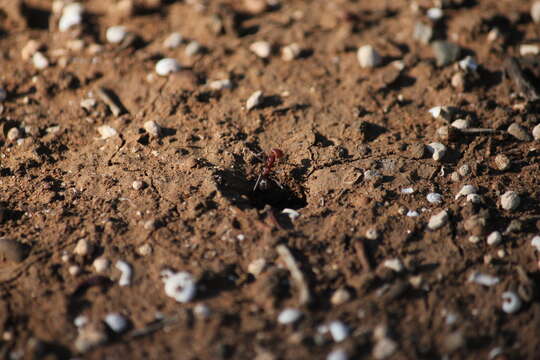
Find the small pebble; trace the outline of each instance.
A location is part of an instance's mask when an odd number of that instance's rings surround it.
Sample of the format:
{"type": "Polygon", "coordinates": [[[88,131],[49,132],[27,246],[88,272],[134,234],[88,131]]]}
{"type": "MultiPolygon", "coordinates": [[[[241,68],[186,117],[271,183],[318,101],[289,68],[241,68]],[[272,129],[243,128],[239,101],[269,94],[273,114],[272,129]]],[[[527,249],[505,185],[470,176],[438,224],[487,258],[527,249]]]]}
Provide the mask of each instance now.
{"type": "Polygon", "coordinates": [[[249,273],[256,277],[260,275],[265,269],[267,265],[267,261],[263,258],[258,258],[250,263],[248,266],[248,273],[249,273]]]}
{"type": "Polygon", "coordinates": [[[437,161],[441,161],[446,153],[447,149],[446,146],[441,143],[435,142],[428,144],[426,147],[431,154],[432,154],[432,158],[437,161]]]}
{"type": "Polygon", "coordinates": [[[538,251],[540,252],[540,235],[537,235],[533,237],[531,241],[531,245],[538,251]]]}
{"type": "Polygon", "coordinates": [[[109,327],[112,330],[116,333],[123,333],[128,327],[128,320],[122,315],[118,313],[108,313],[105,318],[104,321],[109,327]]]}
{"type": "Polygon", "coordinates": [[[334,292],[331,298],[331,303],[336,306],[342,305],[343,304],[350,300],[351,296],[350,292],[344,288],[340,288],[334,292]]]}
{"type": "Polygon", "coordinates": [[[14,142],[21,138],[21,132],[17,127],[13,127],[8,131],[7,136],[8,141],[13,142],[14,142]]]}
{"type": "Polygon", "coordinates": [[[36,69],[41,70],[46,69],[49,65],[49,61],[45,55],[41,52],[38,51],[33,54],[32,59],[33,64],[36,69]]]}
{"type": "Polygon", "coordinates": [[[83,315],[78,315],[74,320],[74,325],[79,328],[85,326],[88,322],[89,321],[88,317],[83,315]]]}
{"type": "Polygon", "coordinates": [[[103,257],[98,257],[100,258],[95,259],[92,264],[94,268],[97,273],[101,273],[107,270],[110,264],[109,260],[103,257]]]}
{"type": "Polygon", "coordinates": [[[117,135],[118,133],[115,129],[108,125],[102,125],[97,128],[97,130],[101,136],[101,139],[106,139],[117,135]]]}
{"type": "Polygon", "coordinates": [[[145,122],[143,126],[145,130],[150,136],[155,137],[160,137],[162,132],[162,129],[160,125],[156,122],[152,120],[150,120],[145,122]]]}
{"type": "Polygon", "coordinates": [[[158,61],[155,66],[155,70],[158,75],[162,76],[166,76],[173,73],[177,72],[181,70],[181,67],[177,60],[172,58],[165,58],[158,61]]]}
{"type": "Polygon", "coordinates": [[[129,286],[131,283],[132,275],[133,271],[131,265],[130,266],[127,262],[120,260],[118,261],[117,261],[115,266],[121,273],[121,275],[119,281],[119,286],[129,286]]]}
{"type": "Polygon", "coordinates": [[[508,128],[507,131],[508,133],[517,139],[523,141],[531,141],[532,139],[531,135],[528,132],[525,128],[520,125],[516,123],[512,123],[508,128]]]}
{"type": "Polygon", "coordinates": [[[478,272],[477,271],[470,274],[468,281],[472,282],[485,286],[490,287],[495,285],[499,283],[500,279],[496,277],[478,272]]]}
{"type": "Polygon", "coordinates": [[[474,194],[478,192],[478,188],[477,187],[473,185],[467,184],[468,185],[464,185],[455,197],[455,200],[459,199],[462,196],[467,196],[470,194],[474,194]]]}
{"type": "Polygon", "coordinates": [[[91,323],[86,325],[79,329],[79,333],[75,341],[74,347],[79,353],[84,353],[96,347],[106,343],[108,341],[108,337],[104,327],[97,324],[93,324],[91,323]]]}
{"type": "Polygon", "coordinates": [[[371,68],[379,66],[381,64],[382,60],[381,56],[378,53],[371,45],[364,45],[358,49],[357,58],[359,62],[361,67],[366,68],[371,68]]]}
{"type": "Polygon", "coordinates": [[[445,209],[437,214],[432,216],[429,221],[428,224],[428,228],[431,230],[436,230],[440,228],[445,225],[448,220],[448,213],[445,209]]]}
{"type": "Polygon", "coordinates": [[[85,239],[80,239],[77,243],[73,251],[74,254],[82,256],[86,256],[92,252],[93,248],[92,244],[85,239]]]}
{"type": "Polygon", "coordinates": [[[367,230],[365,234],[365,237],[370,240],[376,240],[378,239],[380,234],[376,228],[371,228],[367,230]]]}
{"type": "Polygon", "coordinates": [[[436,61],[437,66],[442,67],[450,64],[456,61],[460,54],[461,50],[459,46],[453,43],[446,41],[433,41],[432,48],[435,55],[436,61]]]}
{"type": "Polygon", "coordinates": [[[429,19],[433,21],[437,21],[441,19],[442,19],[443,15],[444,15],[442,9],[440,8],[435,7],[427,10],[426,14],[429,19]]]}
{"type": "Polygon", "coordinates": [[[423,44],[428,45],[431,40],[433,36],[433,28],[429,25],[427,25],[421,22],[417,22],[414,27],[413,34],[413,38],[423,44]]]}
{"type": "Polygon", "coordinates": [[[213,90],[219,90],[228,89],[232,88],[232,82],[228,79],[221,79],[223,80],[218,80],[212,81],[207,85],[213,90]]]}
{"type": "Polygon", "coordinates": [[[434,204],[438,204],[442,203],[442,195],[437,193],[430,193],[428,194],[427,194],[426,198],[428,202],[434,204]]]}
{"type": "Polygon", "coordinates": [[[197,288],[196,287],[196,282],[193,276],[189,273],[184,271],[175,273],[168,271],[162,272],[165,290],[166,295],[175,299],[177,302],[186,303],[190,301],[195,297],[197,288]]]}
{"type": "Polygon", "coordinates": [[[331,335],[335,342],[340,342],[346,339],[349,335],[349,330],[348,328],[343,322],[339,321],[334,321],[329,324],[329,330],[331,335]]]}
{"type": "Polygon", "coordinates": [[[247,11],[252,14],[260,14],[264,12],[267,8],[268,5],[267,0],[244,0],[244,6],[247,11]]]}
{"type": "Polygon", "coordinates": [[[507,291],[502,294],[503,303],[502,304],[502,309],[505,313],[512,314],[516,313],[517,312],[521,309],[522,303],[522,302],[519,296],[515,292],[511,291],[507,291]]]}
{"type": "Polygon", "coordinates": [[[393,355],[397,349],[397,343],[389,338],[385,337],[378,340],[375,344],[373,348],[373,357],[378,360],[386,359],[393,355]]]}
{"type": "Polygon", "coordinates": [[[291,61],[295,59],[300,55],[301,51],[301,49],[299,45],[295,43],[286,46],[282,48],[281,52],[281,56],[284,61],[291,61]]]}
{"type": "Polygon", "coordinates": [[[139,180],[134,180],[132,184],[132,188],[135,190],[139,190],[143,188],[144,184],[144,182],[139,180]]]}
{"type": "Polygon", "coordinates": [[[109,43],[116,44],[120,43],[125,39],[127,35],[127,31],[126,27],[122,26],[110,26],[106,31],[106,39],[109,43]]]}
{"type": "Polygon", "coordinates": [[[347,360],[349,359],[347,353],[342,349],[337,349],[332,351],[327,355],[326,360],[347,360]]]}
{"type": "Polygon", "coordinates": [[[451,126],[458,129],[465,129],[469,128],[470,125],[468,120],[464,119],[457,119],[451,123],[451,126]]]}
{"type": "Polygon", "coordinates": [[[150,244],[146,243],[137,248],[137,253],[142,256],[147,256],[151,254],[153,249],[152,250],[152,246],[150,244]]]}
{"type": "Polygon", "coordinates": [[[502,171],[508,170],[510,168],[511,162],[507,155],[502,154],[498,154],[495,158],[494,160],[497,168],[498,169],[502,171]]]}
{"type": "Polygon", "coordinates": [[[406,216],[411,217],[417,217],[421,215],[417,212],[418,211],[413,210],[409,210],[406,214],[406,216]]]}
{"type": "Polygon", "coordinates": [[[516,192],[512,191],[507,191],[502,195],[500,199],[502,208],[505,210],[512,211],[517,209],[520,204],[520,198],[518,194],[516,192]]]}
{"type": "Polygon", "coordinates": [[[280,313],[277,320],[278,322],[279,323],[284,325],[291,324],[297,321],[302,315],[302,314],[299,310],[292,308],[287,308],[280,312],[280,313]]]}
{"type": "Polygon", "coordinates": [[[487,244],[493,246],[500,244],[502,241],[502,236],[500,232],[498,231],[493,231],[487,238],[487,244]]]}
{"type": "Polygon", "coordinates": [[[465,164],[460,167],[459,166],[458,173],[463,177],[465,177],[469,175],[471,171],[470,166],[467,164],[465,164]]]}
{"type": "Polygon", "coordinates": [[[155,219],[149,219],[143,223],[143,228],[147,230],[151,231],[155,230],[156,226],[156,222],[155,219]]]}
{"type": "Polygon", "coordinates": [[[165,39],[163,45],[167,48],[171,49],[176,48],[180,46],[183,40],[183,38],[181,34],[177,32],[173,32],[165,39]]]}
{"type": "Polygon", "coordinates": [[[504,249],[500,249],[497,251],[497,255],[500,257],[498,258],[504,258],[506,255],[506,253],[504,249]]]}
{"type": "Polygon", "coordinates": [[[5,239],[0,239],[0,257],[8,261],[17,262],[17,263],[21,262],[26,258],[28,250],[26,245],[21,244],[21,243],[15,240],[5,239]]]}
{"type": "Polygon", "coordinates": [[[521,56],[534,55],[538,55],[540,52],[540,47],[534,44],[522,44],[521,46],[520,44],[519,51],[521,56]]]}
{"type": "Polygon", "coordinates": [[[75,276],[76,276],[80,273],[81,269],[78,265],[72,265],[68,267],[68,271],[70,275],[75,276]]]}
{"type": "Polygon", "coordinates": [[[82,17],[84,10],[83,6],[79,3],[73,3],[63,6],[61,18],[60,16],[58,27],[61,32],[67,32],[71,27],[76,26],[82,23],[82,17]]]}
{"type": "Polygon", "coordinates": [[[186,46],[185,50],[185,54],[190,57],[195,55],[201,52],[202,46],[196,41],[192,41],[186,46]]]}
{"type": "Polygon", "coordinates": [[[532,134],[534,139],[536,140],[540,140],[540,124],[537,124],[533,129],[532,134]]]}
{"type": "Polygon", "coordinates": [[[480,243],[481,239],[480,237],[475,235],[471,235],[468,239],[468,241],[474,244],[480,243]]]}
{"type": "Polygon", "coordinates": [[[271,53],[271,45],[269,42],[265,41],[259,41],[252,43],[249,48],[254,54],[261,58],[268,58],[271,53]]]}
{"type": "Polygon", "coordinates": [[[401,189],[401,193],[404,194],[410,194],[414,193],[414,188],[410,187],[406,188],[401,189]]]}
{"type": "Polygon", "coordinates": [[[399,273],[400,271],[401,273],[404,269],[403,263],[399,259],[395,258],[393,259],[388,259],[383,262],[383,266],[392,270],[399,273]]]}
{"type": "Polygon", "coordinates": [[[246,106],[247,111],[249,111],[260,105],[262,97],[263,94],[261,90],[257,90],[259,91],[256,91],[247,99],[246,106]]]}

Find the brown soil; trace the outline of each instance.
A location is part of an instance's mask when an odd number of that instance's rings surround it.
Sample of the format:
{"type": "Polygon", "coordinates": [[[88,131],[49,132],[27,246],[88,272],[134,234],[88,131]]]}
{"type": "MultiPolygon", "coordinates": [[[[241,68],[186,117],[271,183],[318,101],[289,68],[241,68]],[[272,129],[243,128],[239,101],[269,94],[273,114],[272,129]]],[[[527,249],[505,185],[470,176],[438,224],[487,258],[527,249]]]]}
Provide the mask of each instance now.
{"type": "Polygon", "coordinates": [[[1,237],[27,245],[23,260],[4,254],[0,266],[0,348],[3,358],[50,358],[259,359],[324,359],[332,349],[343,348],[354,359],[373,359],[374,329],[384,324],[398,347],[391,359],[484,359],[497,346],[511,359],[537,359],[540,353],[540,304],[533,285],[540,279],[538,260],[530,241],[540,230],[540,143],[516,140],[505,131],[512,122],[519,122],[530,133],[538,121],[538,109],[503,72],[506,57],[519,56],[519,45],[540,35],[530,16],[530,1],[456,1],[448,7],[435,35],[456,42],[482,66],[473,76],[466,75],[464,89],[450,85],[458,64],[437,68],[431,47],[412,39],[413,28],[432,1],[419,1],[419,13],[413,11],[410,1],[283,1],[261,13],[249,14],[241,1],[135,1],[135,13],[120,14],[109,0],[87,0],[84,26],[64,33],[57,30],[58,19],[48,0],[0,1],[0,48],[1,84],[8,96],[1,105],[0,164],[1,237]],[[122,335],[109,335],[109,342],[77,355],[75,318],[84,314],[95,327],[111,312],[120,312],[130,320],[130,329],[122,335]],[[452,136],[441,140],[436,133],[445,120],[432,118],[427,110],[438,105],[455,106],[477,127],[498,130],[493,133],[452,136]],[[166,296],[160,274],[165,268],[190,272],[197,280],[197,296],[184,305],[166,296]],[[310,301],[301,304],[299,287],[275,248],[282,243],[290,249],[310,291],[310,301]],[[45,70],[35,70],[31,60],[23,60],[20,53],[30,39],[37,40],[51,63],[45,70]],[[176,49],[165,49],[162,41],[174,30],[204,46],[202,53],[186,56],[185,43],[176,49]],[[384,58],[377,69],[361,69],[355,51],[363,44],[372,44],[384,58]],[[111,45],[104,40],[107,27],[122,24],[139,37],[129,44],[111,45]],[[266,185],[252,190],[264,166],[264,153],[279,147],[286,155],[273,166],[266,185]],[[348,338],[337,345],[319,326],[341,319],[351,330],[348,338]],[[514,289],[523,297],[523,307],[514,315],[502,312],[502,292],[514,289]],[[184,69],[167,77],[156,76],[154,66],[161,57],[176,57],[184,69]],[[499,196],[509,190],[519,192],[522,202],[516,211],[501,210],[499,196]],[[304,315],[295,325],[278,325],[277,316],[286,307],[300,308],[304,315]],[[464,184],[476,185],[483,200],[477,204],[454,198],[464,184]],[[124,260],[134,268],[131,286],[118,286],[117,260],[124,260]],[[276,48],[268,59],[260,59],[248,49],[251,43],[266,39],[276,48]],[[433,160],[421,145],[442,141],[449,149],[442,162],[433,160]],[[491,288],[467,281],[474,270],[499,277],[500,282],[491,288]],[[102,86],[125,108],[117,117],[96,94],[102,86]],[[303,50],[297,60],[283,61],[278,49],[295,41],[303,50]],[[447,208],[449,222],[434,232],[426,227],[431,216],[447,208]],[[246,99],[258,89],[264,93],[261,105],[250,111],[245,110],[246,99]],[[101,255],[112,261],[109,269],[98,276],[91,263],[101,255]],[[81,238],[95,246],[87,256],[74,255],[72,250],[81,238]],[[142,124],[153,119],[164,128],[159,138],[149,136],[142,124]],[[258,277],[248,273],[248,264],[263,257],[267,267],[258,277]],[[228,77],[233,83],[232,89],[212,90],[205,83],[228,77]],[[344,287],[352,298],[339,305],[331,303],[332,294],[344,287]],[[501,245],[488,246],[486,236],[496,229],[504,234],[501,245]],[[511,159],[510,169],[498,170],[493,159],[503,153],[511,159]],[[96,129],[103,124],[115,128],[119,134],[103,140],[96,129]],[[394,272],[382,264],[393,257],[403,261],[404,271],[394,272]],[[430,191],[443,194],[442,204],[430,204],[425,197],[430,191]],[[212,313],[204,319],[192,310],[198,304],[206,304],[212,313]],[[14,126],[21,130],[21,139],[12,142],[6,135],[14,126]],[[292,221],[280,210],[293,207],[301,216],[292,221]],[[82,109],[81,100],[97,97],[95,108],[82,109]],[[471,172],[458,178],[451,174],[467,163],[471,172]],[[486,39],[494,27],[502,33],[493,42],[486,39]],[[380,233],[376,241],[365,238],[371,228],[380,233]],[[381,176],[370,180],[366,170],[377,170],[381,176]],[[135,179],[145,182],[141,190],[132,189],[135,179]],[[74,38],[85,41],[82,50],[73,46],[74,38]],[[393,60],[403,60],[404,70],[397,71],[393,60]],[[72,264],[81,267],[78,275],[69,274],[72,264]],[[102,45],[101,52],[91,53],[93,43],[102,45]],[[405,216],[410,209],[420,212],[418,217],[405,216]],[[140,251],[143,244],[151,246],[151,254],[140,251]],[[473,234],[481,239],[476,244],[468,240],[473,234]],[[416,190],[411,194],[401,193],[408,186],[416,190]]]}

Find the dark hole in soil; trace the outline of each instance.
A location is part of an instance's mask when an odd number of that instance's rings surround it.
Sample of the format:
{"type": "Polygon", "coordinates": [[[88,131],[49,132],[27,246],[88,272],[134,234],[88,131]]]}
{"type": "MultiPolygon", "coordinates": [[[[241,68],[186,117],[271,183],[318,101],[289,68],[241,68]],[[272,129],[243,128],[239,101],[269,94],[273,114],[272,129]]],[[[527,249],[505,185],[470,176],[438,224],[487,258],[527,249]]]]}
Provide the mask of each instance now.
{"type": "Polygon", "coordinates": [[[28,6],[23,3],[22,9],[22,13],[26,19],[27,23],[30,28],[41,29],[48,29],[50,12],[44,9],[33,7],[28,6]]]}

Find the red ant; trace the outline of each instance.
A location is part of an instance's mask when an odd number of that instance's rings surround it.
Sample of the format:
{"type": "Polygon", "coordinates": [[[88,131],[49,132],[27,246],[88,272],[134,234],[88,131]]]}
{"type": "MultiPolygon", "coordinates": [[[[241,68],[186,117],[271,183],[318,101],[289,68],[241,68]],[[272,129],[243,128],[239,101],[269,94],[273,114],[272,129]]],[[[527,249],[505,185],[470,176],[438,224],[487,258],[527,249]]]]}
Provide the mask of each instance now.
{"type": "Polygon", "coordinates": [[[277,160],[278,160],[284,156],[283,151],[277,148],[273,148],[266,156],[265,166],[264,166],[263,171],[259,176],[252,191],[256,191],[259,186],[264,187],[263,184],[266,184],[266,179],[269,175],[271,171],[277,160]]]}

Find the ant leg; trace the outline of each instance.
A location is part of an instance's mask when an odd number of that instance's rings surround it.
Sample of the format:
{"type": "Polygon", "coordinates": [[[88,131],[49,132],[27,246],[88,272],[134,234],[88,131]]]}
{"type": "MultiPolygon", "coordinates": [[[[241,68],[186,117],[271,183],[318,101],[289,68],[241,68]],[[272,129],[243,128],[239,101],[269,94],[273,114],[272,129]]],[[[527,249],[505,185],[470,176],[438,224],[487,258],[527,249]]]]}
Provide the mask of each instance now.
{"type": "Polygon", "coordinates": [[[258,187],[262,177],[262,175],[261,173],[258,177],[254,187],[252,191],[255,192],[257,188],[258,187]]]}
{"type": "Polygon", "coordinates": [[[274,179],[272,180],[278,185],[279,189],[280,187],[283,191],[284,189],[283,185],[278,181],[279,180],[274,179]]]}

